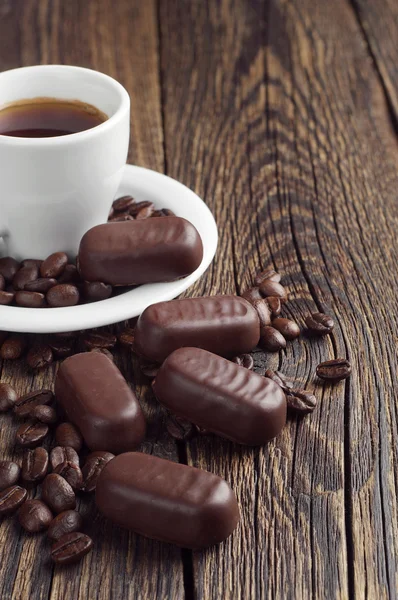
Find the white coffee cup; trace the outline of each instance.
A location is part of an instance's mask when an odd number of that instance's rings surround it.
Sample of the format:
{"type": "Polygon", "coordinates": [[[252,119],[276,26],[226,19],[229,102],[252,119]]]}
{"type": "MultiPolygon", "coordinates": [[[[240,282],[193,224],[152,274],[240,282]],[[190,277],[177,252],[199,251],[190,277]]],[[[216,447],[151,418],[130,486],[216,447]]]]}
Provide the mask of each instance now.
{"type": "Polygon", "coordinates": [[[44,258],[53,252],[61,250],[72,256],[76,255],[81,237],[91,227],[107,220],[109,210],[120,183],[128,152],[130,103],[129,95],[122,85],[107,75],[86,68],[58,65],[43,65],[16,69],[0,73],[0,109],[12,102],[40,97],[77,100],[93,105],[110,117],[105,122],[89,130],[58,137],[38,138],[25,138],[0,135],[0,234],[6,247],[1,253],[18,258],[44,258]]]}

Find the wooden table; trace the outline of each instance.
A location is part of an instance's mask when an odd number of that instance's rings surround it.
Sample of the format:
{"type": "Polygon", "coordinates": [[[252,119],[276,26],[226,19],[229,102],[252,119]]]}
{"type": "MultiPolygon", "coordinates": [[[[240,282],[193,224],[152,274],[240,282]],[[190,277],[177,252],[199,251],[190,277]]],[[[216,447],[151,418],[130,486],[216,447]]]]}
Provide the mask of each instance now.
{"type": "MultiPolygon", "coordinates": [[[[118,350],[117,362],[139,394],[151,424],[145,451],[207,469],[225,477],[233,486],[241,507],[241,524],[234,535],[219,547],[194,553],[144,539],[111,526],[97,515],[91,501],[80,501],[96,549],[79,565],[62,569],[51,566],[45,536],[27,537],[12,518],[0,526],[0,598],[25,600],[54,599],[174,600],[396,598],[398,583],[397,558],[397,358],[398,96],[398,8],[395,0],[21,0],[0,0],[0,69],[39,63],[77,64],[98,69],[118,78],[129,90],[132,102],[130,162],[162,171],[178,179],[204,197],[219,223],[220,242],[216,260],[205,276],[189,291],[192,295],[241,292],[251,285],[256,270],[271,266],[280,271],[292,297],[285,313],[301,324],[308,311],[320,310],[334,315],[338,324],[332,337],[315,341],[302,337],[279,355],[255,354],[257,370],[277,366],[315,392],[319,405],[311,417],[290,420],[276,441],[261,449],[242,448],[214,437],[202,437],[178,448],[165,432],[162,413],[130,353],[118,350]],[[313,369],[322,360],[337,356],[348,356],[354,368],[351,379],[334,386],[318,384],[313,369]]],[[[1,380],[14,383],[19,392],[53,385],[57,364],[38,374],[29,373],[22,362],[2,364],[1,380]]],[[[1,457],[12,457],[15,422],[9,417],[1,417],[1,457]]]]}

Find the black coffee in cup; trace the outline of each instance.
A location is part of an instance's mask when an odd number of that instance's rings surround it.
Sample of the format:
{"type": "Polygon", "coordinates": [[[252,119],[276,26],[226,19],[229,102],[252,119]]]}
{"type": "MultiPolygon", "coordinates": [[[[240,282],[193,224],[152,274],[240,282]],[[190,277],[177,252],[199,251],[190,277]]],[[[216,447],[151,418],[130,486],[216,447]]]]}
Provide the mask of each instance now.
{"type": "Polygon", "coordinates": [[[84,131],[99,125],[108,119],[107,115],[92,105],[76,100],[65,100],[53,98],[35,98],[18,101],[0,109],[0,135],[29,138],[58,137],[84,131]]]}

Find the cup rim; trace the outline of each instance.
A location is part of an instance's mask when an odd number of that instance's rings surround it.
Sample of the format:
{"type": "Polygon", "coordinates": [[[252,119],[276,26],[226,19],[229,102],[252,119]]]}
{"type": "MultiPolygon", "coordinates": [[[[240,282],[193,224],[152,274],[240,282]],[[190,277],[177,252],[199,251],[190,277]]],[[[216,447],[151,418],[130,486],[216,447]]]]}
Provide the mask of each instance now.
{"type": "Polygon", "coordinates": [[[72,133],[61,136],[34,138],[11,136],[0,134],[0,144],[5,144],[15,146],[19,146],[26,145],[30,146],[65,145],[72,141],[77,142],[86,140],[108,130],[121,120],[130,107],[130,98],[126,89],[116,80],[110,76],[94,69],[71,65],[50,64],[46,65],[36,65],[11,69],[0,72],[0,81],[3,74],[20,71],[21,72],[28,70],[66,70],[85,73],[92,77],[94,76],[103,81],[113,88],[120,96],[120,104],[115,113],[102,123],[84,131],[72,133]]]}

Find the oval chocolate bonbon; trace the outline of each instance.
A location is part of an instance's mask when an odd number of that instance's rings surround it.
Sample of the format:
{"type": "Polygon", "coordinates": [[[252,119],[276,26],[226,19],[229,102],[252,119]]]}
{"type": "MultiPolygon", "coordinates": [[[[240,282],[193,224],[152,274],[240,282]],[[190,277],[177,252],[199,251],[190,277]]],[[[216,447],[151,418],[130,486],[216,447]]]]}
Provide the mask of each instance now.
{"type": "Polygon", "coordinates": [[[99,281],[113,285],[136,285],[151,282],[171,281],[185,276],[198,269],[203,257],[203,247],[201,239],[195,227],[187,220],[177,217],[158,217],[144,220],[102,224],[90,229],[82,238],[79,250],[79,268],[82,278],[87,281],[99,281]]]}
{"type": "Polygon", "coordinates": [[[183,299],[157,303],[150,306],[142,313],[136,325],[134,347],[135,351],[150,360],[161,362],[176,349],[187,346],[202,348],[226,357],[231,357],[249,352],[258,344],[260,336],[260,322],[256,311],[251,304],[242,298],[230,295],[219,295],[215,296],[183,299]]]}
{"type": "Polygon", "coordinates": [[[116,524],[151,538],[188,548],[197,549],[204,548],[221,542],[233,532],[239,520],[239,511],[235,495],[227,482],[219,477],[209,472],[142,453],[131,452],[120,455],[109,462],[100,473],[96,488],[96,504],[100,511],[116,524]]]}
{"type": "Polygon", "coordinates": [[[280,433],[286,421],[286,400],[284,392],[276,383],[232,362],[209,352],[196,348],[182,348],[171,354],[162,365],[156,377],[153,388],[158,400],[169,410],[175,414],[184,418],[205,429],[236,442],[248,445],[262,445],[280,433]]]}
{"type": "Polygon", "coordinates": [[[61,404],[71,422],[78,428],[90,450],[105,450],[116,454],[136,448],[144,438],[146,426],[141,408],[135,395],[114,363],[103,354],[89,352],[75,355],[66,359],[59,369],[55,384],[55,394],[57,399],[61,404]]]}

